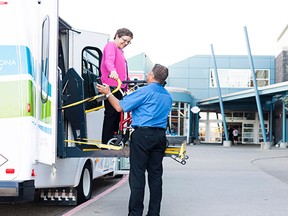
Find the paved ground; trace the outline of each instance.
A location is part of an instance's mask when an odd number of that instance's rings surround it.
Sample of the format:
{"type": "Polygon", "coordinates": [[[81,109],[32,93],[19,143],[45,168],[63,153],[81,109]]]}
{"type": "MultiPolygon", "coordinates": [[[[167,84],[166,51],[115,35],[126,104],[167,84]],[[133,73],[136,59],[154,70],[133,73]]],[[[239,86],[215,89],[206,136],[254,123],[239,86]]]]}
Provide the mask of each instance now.
{"type": "MultiPolygon", "coordinates": [[[[224,147],[220,145],[214,145],[202,144],[187,147],[189,158],[185,167],[169,158],[165,158],[164,162],[163,191],[163,199],[161,211],[161,216],[272,216],[288,216],[288,149],[273,148],[268,150],[261,150],[259,145],[255,146],[247,146],[241,145],[229,147],[224,147]]],[[[128,212],[127,208],[129,196],[129,189],[128,180],[119,187],[86,206],[78,206],[78,211],[65,214],[67,215],[84,216],[88,215],[103,216],[125,216],[128,212]]],[[[147,210],[148,192],[147,190],[145,202],[145,214],[147,210]]]]}

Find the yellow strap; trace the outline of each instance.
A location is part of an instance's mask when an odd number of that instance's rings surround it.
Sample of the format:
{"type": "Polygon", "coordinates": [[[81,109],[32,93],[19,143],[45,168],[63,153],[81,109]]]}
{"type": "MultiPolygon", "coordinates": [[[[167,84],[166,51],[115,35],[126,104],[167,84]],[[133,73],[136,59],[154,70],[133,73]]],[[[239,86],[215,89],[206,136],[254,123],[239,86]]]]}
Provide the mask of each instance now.
{"type": "Polygon", "coordinates": [[[104,144],[102,144],[94,142],[86,142],[82,141],[68,140],[64,140],[64,142],[69,142],[78,144],[97,146],[95,147],[102,148],[116,150],[120,150],[123,148],[120,146],[116,146],[104,144]]]}
{"type": "MultiPolygon", "coordinates": [[[[103,94],[99,95],[98,95],[88,98],[84,99],[80,101],[75,102],[62,107],[62,109],[64,109],[78,105],[86,102],[90,102],[97,99],[106,96],[103,94]]],[[[120,89],[122,84],[121,80],[119,79],[117,80],[118,84],[117,88],[116,88],[111,92],[114,93],[120,89]]],[[[90,111],[88,110],[87,110],[88,112],[90,111]]],[[[95,109],[98,107],[94,108],[95,109]]],[[[100,109],[103,107],[99,108],[100,109]]]]}
{"type": "Polygon", "coordinates": [[[81,138],[81,140],[84,140],[92,142],[101,143],[101,140],[90,139],[86,138],[81,138]]]}
{"type": "Polygon", "coordinates": [[[78,105],[86,102],[90,100],[90,98],[86,98],[86,99],[72,103],[62,107],[62,109],[64,109],[78,105]]]}
{"type": "Polygon", "coordinates": [[[96,107],[85,111],[85,113],[89,113],[95,111],[97,111],[103,108],[104,108],[103,104],[102,106],[96,107]]]}

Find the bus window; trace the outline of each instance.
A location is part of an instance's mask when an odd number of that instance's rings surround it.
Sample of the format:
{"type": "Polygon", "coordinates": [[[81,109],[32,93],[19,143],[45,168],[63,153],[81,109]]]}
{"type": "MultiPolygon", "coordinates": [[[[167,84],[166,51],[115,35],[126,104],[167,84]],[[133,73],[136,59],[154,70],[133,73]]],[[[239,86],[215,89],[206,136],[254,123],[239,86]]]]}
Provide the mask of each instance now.
{"type": "MultiPolygon", "coordinates": [[[[84,97],[87,98],[92,97],[99,94],[98,93],[96,87],[96,83],[99,82],[101,75],[100,69],[100,65],[102,57],[102,53],[100,49],[92,47],[87,47],[83,50],[82,55],[82,77],[84,81],[84,97]]],[[[85,109],[88,110],[102,105],[102,102],[97,102],[96,100],[89,102],[88,101],[85,105],[85,109]]]]}
{"type": "Polygon", "coordinates": [[[48,79],[49,75],[49,40],[50,24],[49,17],[46,17],[44,20],[42,27],[42,38],[41,57],[41,99],[43,103],[46,103],[48,99],[49,81],[48,79]]]}

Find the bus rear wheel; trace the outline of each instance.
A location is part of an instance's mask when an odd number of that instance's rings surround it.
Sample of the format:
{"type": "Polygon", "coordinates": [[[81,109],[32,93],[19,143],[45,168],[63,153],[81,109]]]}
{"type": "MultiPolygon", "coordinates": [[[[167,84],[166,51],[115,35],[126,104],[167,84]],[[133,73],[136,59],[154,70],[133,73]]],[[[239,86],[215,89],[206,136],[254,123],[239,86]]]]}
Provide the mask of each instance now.
{"type": "Polygon", "coordinates": [[[83,168],[80,181],[79,184],[76,188],[77,192],[77,203],[78,205],[90,199],[92,194],[92,172],[91,165],[88,163],[86,163],[83,168]]]}

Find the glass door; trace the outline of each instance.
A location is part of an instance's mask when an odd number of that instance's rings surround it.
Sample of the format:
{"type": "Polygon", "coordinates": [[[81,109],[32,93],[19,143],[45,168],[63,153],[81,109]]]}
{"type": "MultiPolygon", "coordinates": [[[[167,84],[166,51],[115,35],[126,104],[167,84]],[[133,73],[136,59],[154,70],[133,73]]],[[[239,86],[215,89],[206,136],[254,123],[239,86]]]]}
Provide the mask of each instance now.
{"type": "Polygon", "coordinates": [[[220,143],[222,142],[222,123],[216,123],[212,122],[208,125],[210,126],[209,128],[209,132],[210,136],[209,138],[209,142],[220,143]]]}
{"type": "Polygon", "coordinates": [[[253,144],[254,142],[254,124],[250,123],[245,123],[243,124],[242,135],[242,143],[249,144],[249,143],[253,144]]]}

